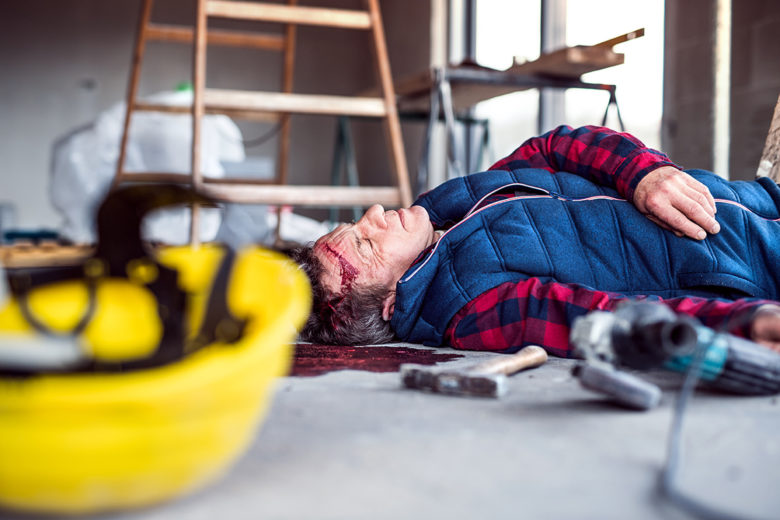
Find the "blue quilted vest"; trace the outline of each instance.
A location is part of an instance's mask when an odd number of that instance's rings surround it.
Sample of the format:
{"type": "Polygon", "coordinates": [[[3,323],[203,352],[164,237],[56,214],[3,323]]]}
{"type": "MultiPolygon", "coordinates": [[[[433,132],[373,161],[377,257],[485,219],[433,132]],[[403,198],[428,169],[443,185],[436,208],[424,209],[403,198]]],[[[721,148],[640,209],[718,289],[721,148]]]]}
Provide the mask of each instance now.
{"type": "Polygon", "coordinates": [[[582,177],[562,172],[553,175],[543,170],[526,169],[511,171],[489,171],[453,179],[420,197],[415,203],[425,207],[436,227],[450,227],[428,254],[408,269],[397,285],[396,301],[391,325],[401,340],[440,346],[447,325],[458,310],[481,293],[506,282],[518,282],[534,276],[544,282],[576,283],[594,289],[627,295],[656,295],[666,298],[686,295],[734,299],[744,297],[780,299],[780,188],[767,178],[754,182],[728,182],[709,172],[694,169],[688,172],[709,187],[715,199],[721,232],[702,241],[678,237],[648,220],[613,189],[596,185],[582,177]],[[514,196],[469,212],[487,194],[510,189],[514,196]]]}

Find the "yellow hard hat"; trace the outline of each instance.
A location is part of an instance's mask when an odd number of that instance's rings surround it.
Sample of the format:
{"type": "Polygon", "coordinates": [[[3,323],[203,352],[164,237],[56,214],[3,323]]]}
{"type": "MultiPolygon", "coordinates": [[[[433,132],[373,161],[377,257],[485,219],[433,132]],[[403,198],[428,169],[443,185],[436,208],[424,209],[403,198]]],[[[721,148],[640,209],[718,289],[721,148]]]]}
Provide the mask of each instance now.
{"type": "Polygon", "coordinates": [[[161,248],[151,255],[142,243],[139,230],[142,217],[153,209],[177,203],[205,202],[187,189],[175,186],[135,186],[112,191],[98,213],[98,245],[93,256],[76,266],[7,270],[10,296],[0,303],[0,506],[27,511],[58,513],[84,513],[144,506],[193,490],[220,476],[247,447],[269,404],[272,380],[288,372],[293,352],[290,344],[310,309],[309,281],[296,265],[279,254],[253,246],[235,253],[219,245],[161,248]]]}

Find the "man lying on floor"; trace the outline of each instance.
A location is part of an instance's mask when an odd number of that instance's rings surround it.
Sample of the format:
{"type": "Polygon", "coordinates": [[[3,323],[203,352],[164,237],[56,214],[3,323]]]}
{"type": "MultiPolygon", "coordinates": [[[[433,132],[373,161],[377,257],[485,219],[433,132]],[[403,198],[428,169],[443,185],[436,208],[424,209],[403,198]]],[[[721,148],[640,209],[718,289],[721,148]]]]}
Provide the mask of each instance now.
{"type": "Polygon", "coordinates": [[[314,310],[302,332],[302,339],[329,344],[370,344],[394,340],[467,349],[513,352],[529,344],[541,345],[552,355],[570,357],[569,331],[574,319],[592,310],[612,310],[626,299],[660,300],[676,311],[697,317],[707,327],[722,328],[780,351],[780,187],[767,177],[755,182],[730,182],[703,170],[680,171],[664,154],[648,148],[631,135],[597,127],[563,127],[528,141],[488,171],[453,179],[422,195],[410,208],[392,212],[373,205],[357,223],[342,225],[293,255],[313,281],[314,310]]]}

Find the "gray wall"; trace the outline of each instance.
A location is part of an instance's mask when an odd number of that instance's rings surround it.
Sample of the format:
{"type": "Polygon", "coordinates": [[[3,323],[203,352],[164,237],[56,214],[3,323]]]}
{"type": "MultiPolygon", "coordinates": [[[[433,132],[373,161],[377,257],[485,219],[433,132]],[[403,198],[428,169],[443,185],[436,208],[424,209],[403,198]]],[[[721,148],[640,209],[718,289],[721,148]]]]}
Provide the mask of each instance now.
{"type": "MultiPolygon", "coordinates": [[[[666,31],[664,106],[662,134],[662,147],[674,161],[686,168],[712,168],[712,151],[713,55],[716,0],[666,0],[666,31]]],[[[776,0],[732,0],[732,17],[730,153],[730,178],[735,179],[750,179],[755,175],[775,105],[780,94],[780,3],[776,0]]]]}
{"type": "MultiPolygon", "coordinates": [[[[25,227],[55,227],[60,220],[48,200],[49,159],[53,142],[76,128],[92,121],[102,111],[125,97],[140,0],[127,1],[85,0],[28,0],[0,3],[0,181],[0,201],[12,201],[18,209],[18,223],[25,227]]],[[[367,32],[310,27],[299,27],[294,90],[305,93],[354,94],[375,85],[374,63],[367,32]]],[[[384,1],[383,9],[392,69],[396,76],[422,70],[429,64],[429,3],[412,0],[384,1]]],[[[208,55],[208,86],[223,88],[276,89],[280,81],[281,61],[276,53],[234,48],[211,48],[208,55]]],[[[335,120],[324,116],[294,116],[292,126],[291,183],[328,183],[333,148],[335,120]]],[[[140,90],[141,95],[169,89],[191,78],[191,52],[187,45],[154,42],[148,46],[140,90]]],[[[391,182],[383,131],[378,122],[363,122],[355,124],[362,180],[366,184],[391,182]]],[[[157,0],[152,20],[167,23],[191,23],[194,17],[192,0],[157,0]]],[[[411,168],[414,172],[422,128],[415,122],[403,125],[411,168]]],[[[304,4],[360,9],[360,0],[310,0],[304,4]]],[[[256,123],[240,123],[245,138],[258,137],[270,127],[256,123]]],[[[274,155],[276,144],[273,140],[264,146],[247,150],[249,155],[274,155]]],[[[280,26],[232,23],[231,27],[277,30],[280,26]]]]}

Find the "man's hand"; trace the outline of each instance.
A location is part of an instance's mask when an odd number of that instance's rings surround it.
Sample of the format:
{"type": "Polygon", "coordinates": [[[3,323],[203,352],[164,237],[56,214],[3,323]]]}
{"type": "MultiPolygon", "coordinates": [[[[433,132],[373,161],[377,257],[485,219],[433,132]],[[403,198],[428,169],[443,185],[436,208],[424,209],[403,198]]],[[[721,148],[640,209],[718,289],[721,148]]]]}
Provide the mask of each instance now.
{"type": "Polygon", "coordinates": [[[638,210],[658,225],[674,232],[679,236],[686,236],[700,240],[705,238],[708,233],[716,234],[721,229],[714,216],[716,209],[714,200],[707,187],[689,175],[671,166],[664,166],[651,172],[640,181],[635,191],[633,203],[638,210]]]}
{"type": "Polygon", "coordinates": [[[780,306],[767,304],[769,305],[762,305],[756,312],[753,318],[750,329],[751,339],[773,350],[780,352],[780,306]]]}

